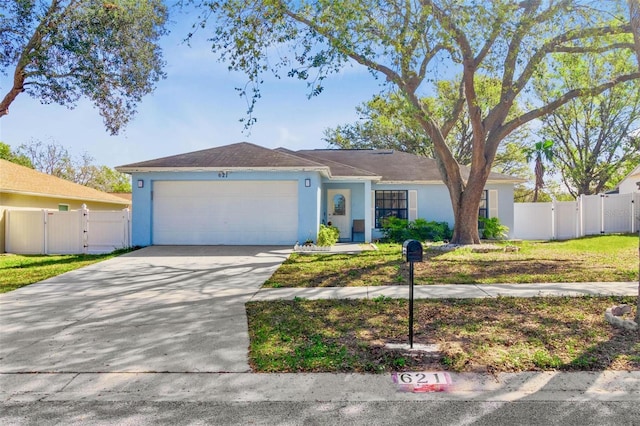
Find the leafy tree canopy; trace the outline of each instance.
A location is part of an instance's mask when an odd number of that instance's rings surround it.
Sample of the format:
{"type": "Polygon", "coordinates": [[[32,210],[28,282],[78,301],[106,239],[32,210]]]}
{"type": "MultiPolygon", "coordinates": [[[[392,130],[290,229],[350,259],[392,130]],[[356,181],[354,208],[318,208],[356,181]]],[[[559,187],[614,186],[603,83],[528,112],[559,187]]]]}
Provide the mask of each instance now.
{"type": "Polygon", "coordinates": [[[3,142],[0,142],[0,158],[29,168],[34,168],[33,164],[27,156],[14,152],[9,145],[3,142]]]}
{"type": "MultiPolygon", "coordinates": [[[[554,142],[554,165],[559,172],[567,189],[573,196],[597,194],[613,188],[627,169],[626,164],[637,164],[640,160],[640,141],[630,135],[640,126],[640,85],[638,81],[630,81],[611,88],[593,97],[573,99],[542,118],[542,126],[539,133],[554,142]]],[[[551,101],[555,93],[583,86],[599,75],[613,68],[618,73],[628,73],[638,68],[635,60],[616,51],[585,58],[571,57],[560,57],[556,58],[555,79],[537,82],[536,89],[537,96],[545,102],[551,101]],[[579,69],[580,73],[569,71],[579,69]]]]}
{"type": "Polygon", "coordinates": [[[34,140],[29,143],[21,145],[18,149],[18,155],[31,163],[33,168],[42,172],[105,192],[131,192],[130,176],[119,172],[106,166],[98,166],[94,164],[94,158],[85,152],[79,157],[75,158],[70,155],[67,148],[55,142],[45,144],[41,141],[34,140]]]}
{"type": "MultiPolygon", "coordinates": [[[[615,52],[628,58],[635,54],[627,1],[594,2],[590,0],[524,1],[432,0],[412,1],[344,0],[320,1],[292,0],[220,0],[196,2],[202,9],[202,26],[210,28],[213,48],[231,69],[246,73],[250,83],[246,94],[254,103],[260,96],[259,86],[265,73],[285,74],[308,81],[311,95],[322,93],[322,80],[348,64],[359,64],[382,78],[408,101],[418,122],[433,145],[434,156],[449,192],[455,219],[453,242],[465,244],[478,243],[477,214],[481,197],[499,147],[506,137],[527,123],[540,118],[576,98],[595,96],[619,84],[640,78],[638,70],[626,72],[611,66],[583,85],[555,91],[548,102],[527,102],[536,81],[545,81],[556,71],[558,58],[594,56],[615,52]],[[462,179],[459,165],[445,140],[466,108],[473,133],[469,179],[462,179]],[[425,98],[436,93],[435,85],[442,80],[449,80],[456,75],[460,76],[453,87],[460,88],[456,100],[441,122],[425,98]],[[498,97],[484,108],[479,97],[480,83],[484,78],[499,82],[498,97]],[[521,112],[515,112],[518,104],[528,106],[521,112]]],[[[580,68],[566,68],[569,73],[583,73],[580,68]]]]}
{"type": "MultiPolygon", "coordinates": [[[[358,122],[338,126],[332,129],[325,129],[325,139],[329,144],[346,149],[392,149],[432,158],[434,157],[434,146],[415,116],[416,112],[406,98],[395,92],[378,95],[356,108],[359,118],[358,122]]],[[[530,176],[523,151],[530,136],[528,126],[522,126],[507,137],[497,153],[492,170],[526,179],[530,176]]],[[[467,166],[472,162],[473,133],[471,123],[465,107],[446,138],[446,142],[455,159],[459,164],[467,166]]],[[[436,96],[420,100],[428,105],[433,114],[433,118],[442,124],[448,119],[447,114],[454,108],[459,96],[459,90],[450,79],[438,82],[436,96]]],[[[479,100],[485,110],[499,98],[499,82],[478,77],[479,100]]],[[[515,106],[513,111],[520,112],[519,108],[515,106]]]]}
{"type": "Polygon", "coordinates": [[[73,107],[82,96],[90,99],[103,117],[106,128],[112,134],[117,134],[131,119],[141,98],[152,91],[157,81],[163,77],[163,60],[158,41],[165,32],[167,8],[161,0],[132,1],[128,0],[81,0],[25,1],[0,1],[0,72],[13,74],[13,83],[0,102],[0,117],[7,115],[12,102],[22,91],[46,104],[53,103],[73,107]]]}

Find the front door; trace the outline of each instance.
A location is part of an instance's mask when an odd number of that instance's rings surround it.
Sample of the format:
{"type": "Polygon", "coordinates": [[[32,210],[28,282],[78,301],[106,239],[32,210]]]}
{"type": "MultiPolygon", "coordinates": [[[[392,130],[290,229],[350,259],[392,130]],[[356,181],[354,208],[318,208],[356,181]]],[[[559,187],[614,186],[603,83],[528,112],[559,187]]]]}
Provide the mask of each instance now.
{"type": "Polygon", "coordinates": [[[350,200],[350,189],[328,189],[327,194],[328,222],[339,229],[340,233],[340,240],[351,240],[351,223],[350,200]]]}

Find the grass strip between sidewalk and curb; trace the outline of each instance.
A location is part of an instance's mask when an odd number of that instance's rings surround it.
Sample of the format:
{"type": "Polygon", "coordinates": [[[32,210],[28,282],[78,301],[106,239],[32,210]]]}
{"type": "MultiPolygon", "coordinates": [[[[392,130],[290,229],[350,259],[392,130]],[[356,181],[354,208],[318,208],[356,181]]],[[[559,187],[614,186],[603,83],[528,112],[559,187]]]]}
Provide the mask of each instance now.
{"type": "Polygon", "coordinates": [[[408,343],[408,301],[380,297],[372,300],[309,300],[250,302],[247,306],[250,340],[250,364],[255,372],[367,372],[412,371],[443,369],[459,372],[514,372],[536,370],[640,370],[640,333],[614,328],[603,319],[605,309],[618,303],[636,304],[634,297],[545,297],[523,298],[418,300],[415,305],[414,344],[437,344],[438,354],[386,349],[386,343],[408,343]]]}

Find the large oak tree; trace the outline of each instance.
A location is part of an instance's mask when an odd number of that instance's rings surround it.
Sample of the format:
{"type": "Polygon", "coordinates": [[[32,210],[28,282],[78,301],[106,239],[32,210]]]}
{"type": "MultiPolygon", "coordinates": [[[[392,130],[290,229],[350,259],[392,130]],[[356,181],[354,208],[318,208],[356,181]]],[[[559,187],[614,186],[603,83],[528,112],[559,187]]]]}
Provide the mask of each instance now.
{"type": "Polygon", "coordinates": [[[109,132],[115,135],[129,121],[142,97],[152,91],[156,83],[162,76],[163,61],[158,41],[165,31],[168,10],[161,0],[130,1],[126,0],[74,0],[30,1],[17,0],[13,1],[0,1],[0,72],[13,75],[11,88],[2,88],[4,95],[0,102],[0,117],[7,116],[11,104],[23,91],[45,103],[56,103],[72,107],[83,96],[89,98],[100,113],[109,132]]]}
{"type": "Polygon", "coordinates": [[[583,87],[572,88],[545,103],[526,100],[535,79],[545,79],[545,73],[555,67],[555,55],[572,56],[596,55],[606,52],[618,51],[627,55],[635,55],[627,1],[594,2],[589,0],[501,0],[485,1],[463,0],[319,0],[221,0],[198,2],[203,12],[203,26],[210,25],[213,48],[231,69],[246,72],[250,81],[248,94],[254,101],[260,96],[259,87],[264,73],[285,71],[291,76],[308,80],[312,95],[321,92],[323,78],[349,64],[358,64],[383,77],[401,93],[414,108],[415,117],[433,144],[433,152],[444,182],[449,191],[455,219],[453,242],[464,244],[478,243],[477,215],[480,199],[498,149],[502,141],[516,129],[551,112],[575,98],[594,96],[624,82],[640,78],[639,71],[619,74],[610,69],[583,87]],[[473,133],[470,174],[463,178],[459,166],[446,142],[446,138],[463,110],[463,105],[468,110],[473,133]],[[445,121],[438,123],[423,98],[438,80],[451,78],[459,74],[459,96],[445,121]],[[481,76],[500,80],[500,95],[498,101],[485,111],[479,106],[477,85],[481,76]],[[516,116],[512,114],[515,103],[530,106],[516,116]]]}

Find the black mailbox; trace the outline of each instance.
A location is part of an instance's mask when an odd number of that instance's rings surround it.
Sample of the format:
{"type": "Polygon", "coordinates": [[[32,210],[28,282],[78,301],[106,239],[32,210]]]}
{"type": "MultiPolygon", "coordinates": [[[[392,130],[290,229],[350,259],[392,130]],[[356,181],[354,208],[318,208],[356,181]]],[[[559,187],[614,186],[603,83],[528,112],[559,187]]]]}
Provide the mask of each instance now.
{"type": "Polygon", "coordinates": [[[406,240],[403,244],[403,248],[402,253],[404,261],[409,262],[423,262],[423,250],[422,245],[419,241],[415,240],[406,240]]]}

